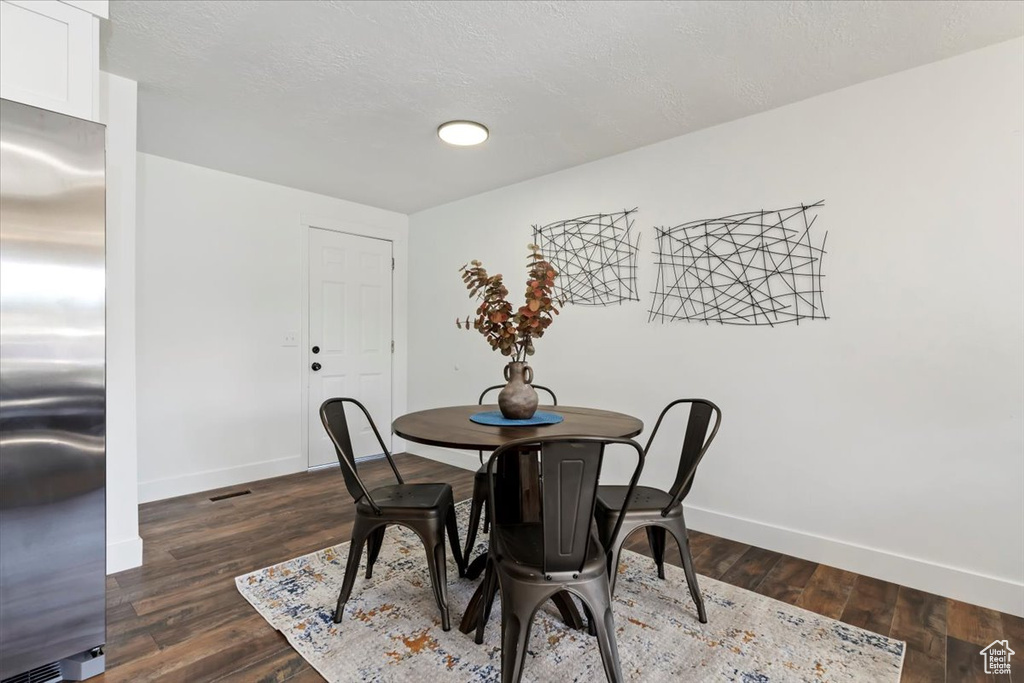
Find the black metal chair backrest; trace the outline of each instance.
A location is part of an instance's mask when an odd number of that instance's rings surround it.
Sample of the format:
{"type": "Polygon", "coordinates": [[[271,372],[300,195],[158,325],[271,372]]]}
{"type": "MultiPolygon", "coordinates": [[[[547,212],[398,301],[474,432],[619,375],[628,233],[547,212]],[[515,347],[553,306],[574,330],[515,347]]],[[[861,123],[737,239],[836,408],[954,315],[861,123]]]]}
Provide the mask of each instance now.
{"type": "Polygon", "coordinates": [[[664,419],[671,409],[682,404],[690,404],[690,410],[680,455],[680,459],[675,480],[669,491],[671,502],[662,511],[662,516],[666,515],[689,493],[697,467],[717,434],[721,421],[721,410],[713,403],[705,399],[678,399],[668,404],[661,412],[645,448],[645,453],[649,454],[651,446],[664,419]],[[713,416],[714,425],[709,434],[708,429],[713,416]]]}
{"type": "MultiPolygon", "coordinates": [[[[496,449],[488,461],[488,473],[494,483],[490,488],[488,503],[491,517],[492,549],[495,534],[510,525],[504,514],[495,513],[500,509],[516,509],[519,502],[503,501],[498,498],[510,489],[518,493],[519,487],[505,487],[502,481],[507,472],[518,471],[518,467],[506,468],[501,462],[507,458],[517,458],[525,451],[536,451],[540,460],[542,555],[542,570],[546,575],[555,572],[580,571],[588,555],[597,488],[606,445],[623,444],[636,449],[638,461],[625,498],[627,508],[643,467],[644,452],[641,446],[631,439],[619,439],[581,435],[514,440],[496,449]]],[[[617,534],[625,515],[621,515],[613,533],[617,534]]]]}
{"type": "Polygon", "coordinates": [[[364,497],[377,515],[382,513],[359,476],[352,444],[350,428],[345,409],[347,403],[355,405],[362,411],[395,475],[399,484],[404,484],[403,479],[375,424],[366,408],[355,398],[332,398],[325,401],[320,408],[320,417],[327,433],[334,445],[346,486],[354,501],[364,497]]]}

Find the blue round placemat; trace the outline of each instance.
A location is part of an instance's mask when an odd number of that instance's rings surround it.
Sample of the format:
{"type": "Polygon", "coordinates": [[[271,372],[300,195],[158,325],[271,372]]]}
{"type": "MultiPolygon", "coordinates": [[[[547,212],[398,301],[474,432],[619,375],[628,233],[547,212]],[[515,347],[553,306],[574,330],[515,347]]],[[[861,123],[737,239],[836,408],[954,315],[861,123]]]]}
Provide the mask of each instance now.
{"type": "Polygon", "coordinates": [[[556,424],[561,422],[565,419],[561,414],[541,411],[537,411],[530,419],[524,420],[511,419],[505,418],[499,410],[479,412],[470,416],[470,420],[479,424],[495,426],[530,426],[556,424]]]}

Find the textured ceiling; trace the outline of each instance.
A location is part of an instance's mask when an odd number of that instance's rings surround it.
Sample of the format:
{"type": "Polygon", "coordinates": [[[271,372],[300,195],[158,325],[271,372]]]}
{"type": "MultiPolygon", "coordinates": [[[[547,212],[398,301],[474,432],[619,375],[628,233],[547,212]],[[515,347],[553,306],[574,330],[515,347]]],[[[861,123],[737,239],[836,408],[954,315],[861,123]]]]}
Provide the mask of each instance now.
{"type": "Polygon", "coordinates": [[[1024,2],[602,2],[326,2],[113,0],[103,30],[102,68],[139,81],[139,145],[140,151],[403,212],[411,212],[662,140],[1024,34],[1024,2]],[[489,125],[492,138],[479,148],[448,148],[434,134],[439,123],[466,117],[489,125]]]}

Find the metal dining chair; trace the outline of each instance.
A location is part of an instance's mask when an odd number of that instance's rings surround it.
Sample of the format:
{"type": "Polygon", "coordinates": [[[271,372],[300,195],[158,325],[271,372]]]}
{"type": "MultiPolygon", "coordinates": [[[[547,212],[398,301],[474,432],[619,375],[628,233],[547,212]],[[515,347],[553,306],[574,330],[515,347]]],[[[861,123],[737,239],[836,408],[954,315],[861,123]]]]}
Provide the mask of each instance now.
{"type": "Polygon", "coordinates": [[[336,624],[341,622],[345,605],[351,593],[358,571],[364,543],[367,547],[366,579],[371,578],[374,564],[379,554],[387,525],[398,525],[408,527],[417,533],[425,546],[428,569],[435,599],[441,612],[443,630],[450,630],[447,588],[446,558],[444,545],[446,532],[461,577],[465,575],[465,562],[460,548],[452,487],[445,483],[426,483],[406,484],[368,411],[358,400],[351,398],[332,398],[324,402],[320,409],[321,420],[335,447],[346,486],[355,503],[356,513],[344,578],[333,619],[336,624]],[[352,404],[361,410],[373,432],[398,482],[368,490],[358,473],[351,441],[351,433],[345,411],[345,404],[352,404]]]}
{"type": "MultiPolygon", "coordinates": [[[[471,556],[480,523],[481,513],[484,517],[483,530],[487,534],[489,527],[489,513],[487,512],[486,501],[489,489],[486,464],[483,458],[483,451],[478,451],[480,466],[475,475],[471,504],[471,508],[464,555],[468,561],[471,556]]],[[[551,405],[558,406],[556,394],[549,388],[541,385],[532,385],[535,389],[546,393],[550,396],[551,405]]],[[[493,391],[502,389],[506,385],[495,385],[487,388],[481,393],[478,399],[478,405],[483,405],[487,394],[493,391]]],[[[469,578],[475,578],[478,572],[472,571],[469,578]]]]}
{"type": "Polygon", "coordinates": [[[617,649],[608,572],[608,558],[594,525],[594,508],[606,445],[621,444],[634,448],[638,462],[626,492],[627,501],[636,485],[644,462],[644,451],[634,440],[584,436],[561,436],[510,441],[496,450],[488,460],[487,472],[493,479],[487,501],[491,516],[490,541],[483,587],[483,611],[477,623],[476,641],[481,643],[495,593],[501,594],[501,682],[517,683],[522,676],[532,622],[536,611],[547,601],[570,592],[582,601],[598,643],[607,679],[614,682],[623,680],[617,649]],[[505,483],[504,459],[520,457],[523,449],[537,450],[541,485],[539,522],[524,522],[513,517],[517,504],[502,497],[519,495],[518,480],[505,483]]]}
{"type": "Polygon", "coordinates": [[[602,540],[608,549],[612,593],[614,591],[620,554],[625,541],[631,533],[640,528],[646,528],[648,539],[655,561],[659,578],[664,579],[664,554],[667,532],[672,534],[679,548],[689,591],[696,605],[700,622],[707,623],[706,612],[694,569],[683,512],[682,502],[690,491],[697,467],[717,434],[721,421],[721,411],[713,402],[703,399],[678,399],[668,404],[661,412],[644,450],[648,454],[665,416],[676,406],[688,404],[690,408],[675,481],[667,492],[657,488],[644,486],[636,487],[633,499],[624,511],[630,488],[626,486],[599,486],[595,513],[602,540]],[[708,435],[708,429],[713,417],[715,424],[708,435]]]}

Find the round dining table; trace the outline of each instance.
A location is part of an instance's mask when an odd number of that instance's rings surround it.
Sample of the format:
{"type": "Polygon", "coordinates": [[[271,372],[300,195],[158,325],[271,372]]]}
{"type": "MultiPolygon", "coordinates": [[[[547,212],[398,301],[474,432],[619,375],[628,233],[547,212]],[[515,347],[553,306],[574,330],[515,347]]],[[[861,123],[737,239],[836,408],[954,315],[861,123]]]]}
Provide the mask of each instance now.
{"type": "Polygon", "coordinates": [[[534,426],[494,426],[475,423],[469,419],[473,414],[497,410],[496,404],[475,404],[430,409],[406,414],[396,419],[393,424],[393,432],[404,439],[422,444],[457,449],[492,451],[505,443],[514,439],[572,435],[584,435],[617,438],[630,438],[639,434],[643,428],[643,422],[637,418],[613,411],[571,406],[539,406],[538,410],[555,413],[565,418],[560,423],[534,426]]]}
{"type": "MultiPolygon", "coordinates": [[[[473,405],[436,408],[409,413],[396,419],[392,424],[393,434],[412,442],[455,449],[489,452],[512,440],[553,436],[582,435],[615,438],[632,438],[643,431],[643,422],[635,417],[614,411],[572,406],[539,406],[539,410],[558,414],[564,418],[561,423],[531,426],[495,426],[476,423],[469,419],[475,413],[498,410],[495,404],[473,405]]],[[[525,451],[520,459],[518,482],[520,503],[518,512],[524,519],[539,514],[540,499],[536,455],[525,451]]],[[[481,599],[482,590],[478,588],[465,613],[460,629],[467,633],[473,630],[482,610],[481,599]]],[[[473,561],[468,576],[478,576],[486,557],[482,555],[473,561]]],[[[575,612],[572,601],[556,601],[560,609],[575,612]]]]}

